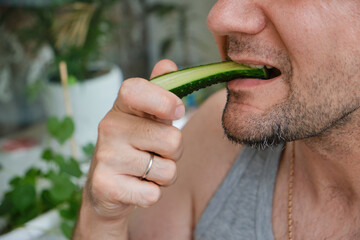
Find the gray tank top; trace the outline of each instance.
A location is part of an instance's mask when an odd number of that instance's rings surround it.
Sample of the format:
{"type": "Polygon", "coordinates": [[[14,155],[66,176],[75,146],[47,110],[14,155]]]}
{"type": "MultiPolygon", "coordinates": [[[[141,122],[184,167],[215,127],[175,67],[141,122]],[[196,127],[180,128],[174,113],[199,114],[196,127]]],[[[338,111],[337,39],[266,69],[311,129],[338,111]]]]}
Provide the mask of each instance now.
{"type": "Polygon", "coordinates": [[[273,240],[272,221],[272,201],[274,188],[279,162],[283,149],[283,145],[263,150],[257,150],[246,146],[232,167],[226,177],[206,208],[197,225],[194,234],[194,240],[273,240]]]}

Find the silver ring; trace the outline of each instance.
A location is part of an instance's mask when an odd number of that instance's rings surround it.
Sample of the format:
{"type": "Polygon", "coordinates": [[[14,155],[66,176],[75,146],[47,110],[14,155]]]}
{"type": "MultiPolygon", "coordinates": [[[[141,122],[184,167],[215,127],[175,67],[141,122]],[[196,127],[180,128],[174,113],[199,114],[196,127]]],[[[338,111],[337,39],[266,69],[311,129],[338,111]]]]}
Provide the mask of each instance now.
{"type": "Polygon", "coordinates": [[[153,162],[154,158],[154,154],[152,153],[150,153],[150,157],[148,165],[146,170],[142,176],[142,177],[140,178],[145,179],[149,172],[150,172],[153,162]]]}

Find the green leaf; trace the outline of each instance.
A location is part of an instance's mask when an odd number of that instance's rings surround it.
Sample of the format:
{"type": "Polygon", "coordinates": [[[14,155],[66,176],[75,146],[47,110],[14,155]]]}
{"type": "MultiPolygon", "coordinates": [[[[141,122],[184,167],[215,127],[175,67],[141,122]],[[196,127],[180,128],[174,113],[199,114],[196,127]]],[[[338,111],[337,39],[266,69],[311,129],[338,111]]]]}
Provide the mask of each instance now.
{"type": "Polygon", "coordinates": [[[80,169],[79,163],[73,158],[72,158],[65,162],[65,160],[60,166],[61,171],[66,173],[70,175],[78,178],[82,176],[82,173],[80,169]]]}
{"type": "Polygon", "coordinates": [[[93,143],[89,143],[81,149],[83,150],[83,151],[88,158],[92,158],[93,155],[95,150],[95,145],[93,143]]]}
{"type": "Polygon", "coordinates": [[[76,76],[70,75],[68,79],[68,82],[69,86],[74,85],[78,82],[77,78],[75,77],[76,76]]]}
{"type": "Polygon", "coordinates": [[[26,171],[24,181],[30,183],[34,185],[37,178],[42,175],[42,174],[41,170],[33,167],[34,168],[31,168],[26,171]]]}
{"type": "Polygon", "coordinates": [[[60,214],[64,219],[76,221],[80,209],[81,203],[81,192],[79,191],[74,194],[71,200],[69,200],[67,205],[62,209],[60,210],[60,214]]]}
{"type": "Polygon", "coordinates": [[[43,190],[41,194],[41,200],[44,205],[43,206],[44,209],[50,209],[56,207],[56,205],[59,203],[53,200],[55,199],[52,198],[48,189],[44,190],[43,190]]]}
{"type": "Polygon", "coordinates": [[[64,219],[72,220],[74,217],[73,212],[68,208],[64,209],[61,209],[59,212],[61,217],[64,219]]]}
{"type": "Polygon", "coordinates": [[[70,205],[69,207],[65,209],[61,209],[60,212],[61,217],[64,219],[70,220],[74,220],[75,221],[77,217],[78,213],[78,208],[75,208],[70,205]]]}
{"type": "Polygon", "coordinates": [[[73,229],[74,227],[74,223],[71,223],[63,221],[61,224],[61,228],[62,232],[66,238],[67,237],[69,240],[72,236],[73,229]]]}
{"type": "Polygon", "coordinates": [[[69,160],[65,160],[65,158],[61,155],[56,155],[53,157],[53,161],[59,166],[61,172],[66,173],[70,175],[78,178],[82,176],[82,172],[81,172],[79,164],[74,158],[70,158],[69,160]]]}
{"type": "Polygon", "coordinates": [[[48,148],[47,150],[46,148],[42,154],[42,159],[43,159],[48,162],[50,161],[54,158],[54,154],[52,150],[48,148]]]}
{"type": "Polygon", "coordinates": [[[25,185],[20,185],[16,187],[15,188],[11,195],[14,206],[17,209],[21,212],[24,211],[32,205],[36,203],[36,191],[34,186],[29,184],[23,184],[25,185]]]}
{"type": "Polygon", "coordinates": [[[17,176],[13,178],[9,181],[9,184],[13,187],[14,187],[19,184],[20,184],[20,183],[22,179],[19,177],[17,176]]]}
{"type": "Polygon", "coordinates": [[[49,175],[49,178],[52,183],[52,187],[49,191],[50,195],[53,200],[57,202],[61,202],[65,201],[70,198],[76,189],[76,187],[67,176],[54,174],[50,174],[52,175],[49,175]]]}
{"type": "Polygon", "coordinates": [[[69,117],[66,117],[61,121],[55,117],[50,117],[47,123],[47,128],[50,135],[54,137],[60,144],[62,144],[71,137],[74,132],[74,124],[73,120],[69,117]]]}
{"type": "Polygon", "coordinates": [[[53,160],[61,169],[61,166],[65,164],[65,158],[61,155],[57,155],[59,154],[55,155],[53,158],[53,160]]]}
{"type": "Polygon", "coordinates": [[[2,203],[0,205],[0,216],[3,216],[9,214],[11,210],[13,207],[13,206],[10,195],[6,195],[3,199],[2,203]]]}
{"type": "Polygon", "coordinates": [[[20,226],[33,219],[37,216],[41,214],[41,213],[38,208],[34,205],[26,210],[27,211],[21,212],[13,216],[12,223],[14,226],[15,227],[20,226]]]}

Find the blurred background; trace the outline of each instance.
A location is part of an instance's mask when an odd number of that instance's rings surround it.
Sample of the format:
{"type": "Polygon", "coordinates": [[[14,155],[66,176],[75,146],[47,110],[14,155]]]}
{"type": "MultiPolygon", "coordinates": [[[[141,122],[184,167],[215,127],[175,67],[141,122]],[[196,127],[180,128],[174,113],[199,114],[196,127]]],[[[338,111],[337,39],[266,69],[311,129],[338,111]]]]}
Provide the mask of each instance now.
{"type": "MultiPolygon", "coordinates": [[[[130,77],[138,77],[149,78],[151,70],[156,62],[164,58],[170,58],[181,68],[219,61],[219,55],[212,37],[206,26],[206,17],[215,0],[181,0],[78,0],[0,0],[0,201],[0,239],[53,239],[67,239],[71,234],[81,197],[81,191],[97,135],[97,124],[111,107],[122,81],[130,77]],[[10,235],[19,227],[27,231],[25,235],[10,235]],[[32,221],[50,212],[50,220],[32,221]],[[65,63],[62,80],[59,66],[61,62],[65,63]],[[56,213],[50,211],[56,209],[56,213]]],[[[187,107],[187,116],[177,123],[180,128],[189,116],[209,95],[223,86],[219,85],[192,94],[183,99],[187,107]]]]}

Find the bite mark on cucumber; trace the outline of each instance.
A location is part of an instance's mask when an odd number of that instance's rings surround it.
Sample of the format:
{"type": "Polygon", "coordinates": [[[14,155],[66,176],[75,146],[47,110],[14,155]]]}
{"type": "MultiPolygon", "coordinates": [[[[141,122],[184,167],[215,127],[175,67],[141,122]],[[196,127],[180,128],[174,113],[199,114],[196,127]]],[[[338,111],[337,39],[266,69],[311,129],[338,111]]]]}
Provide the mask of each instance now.
{"type": "Polygon", "coordinates": [[[227,61],[225,62],[215,63],[193,67],[165,74],[151,79],[150,81],[172,92],[181,98],[193,92],[211,85],[232,80],[238,78],[249,78],[268,79],[269,75],[266,68],[254,68],[231,61],[227,61]]]}

